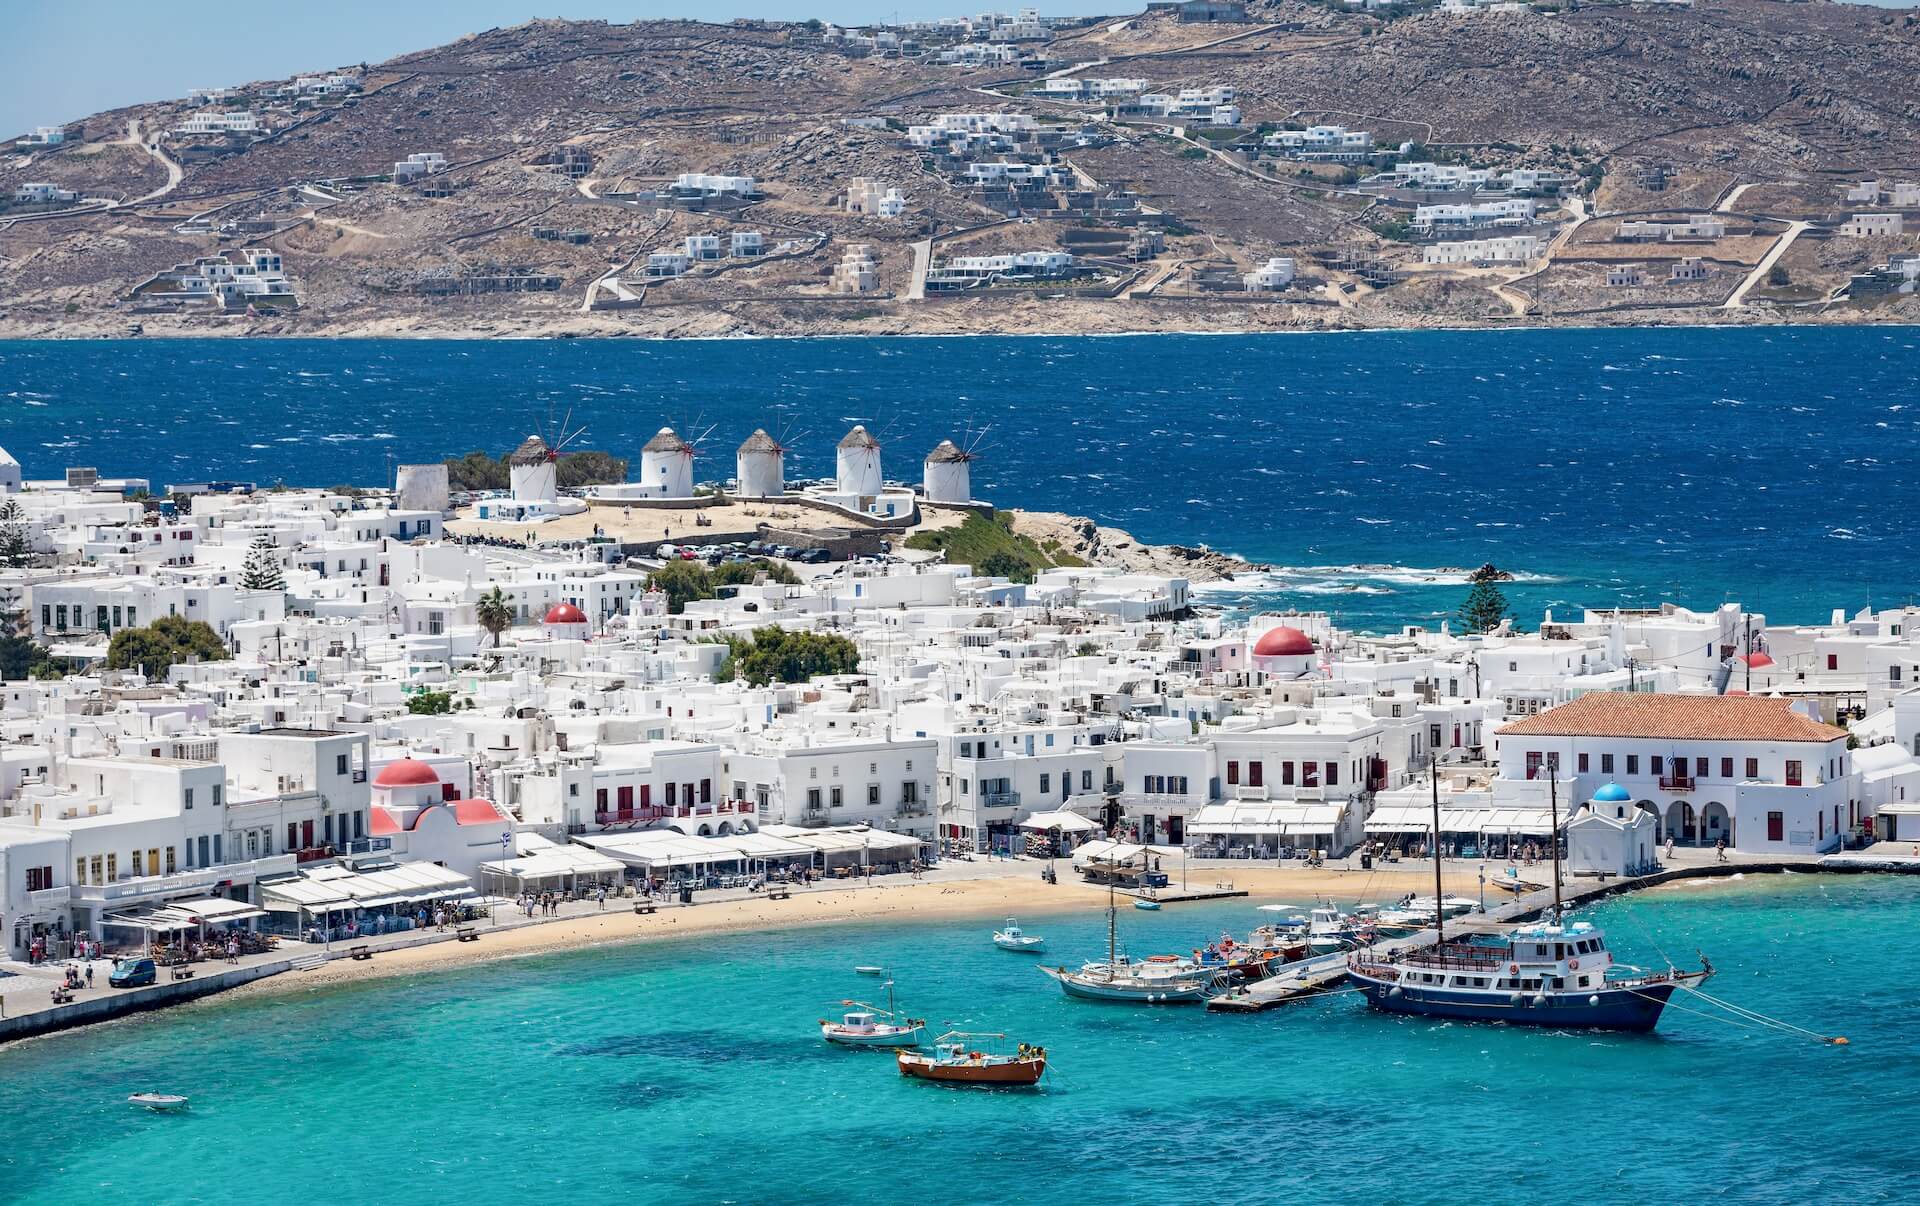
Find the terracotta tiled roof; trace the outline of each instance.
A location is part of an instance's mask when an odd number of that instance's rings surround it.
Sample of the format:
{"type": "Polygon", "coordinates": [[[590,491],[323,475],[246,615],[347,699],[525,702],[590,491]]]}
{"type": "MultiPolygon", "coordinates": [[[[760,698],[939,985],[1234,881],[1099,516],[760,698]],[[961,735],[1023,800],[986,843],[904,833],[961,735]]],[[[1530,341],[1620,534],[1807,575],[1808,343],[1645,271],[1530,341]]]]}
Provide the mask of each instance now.
{"type": "Polygon", "coordinates": [[[1702,740],[1826,742],[1846,737],[1846,730],[1814,721],[1790,709],[1785,699],[1721,696],[1596,692],[1497,730],[1500,736],[1556,736],[1702,740]]]}

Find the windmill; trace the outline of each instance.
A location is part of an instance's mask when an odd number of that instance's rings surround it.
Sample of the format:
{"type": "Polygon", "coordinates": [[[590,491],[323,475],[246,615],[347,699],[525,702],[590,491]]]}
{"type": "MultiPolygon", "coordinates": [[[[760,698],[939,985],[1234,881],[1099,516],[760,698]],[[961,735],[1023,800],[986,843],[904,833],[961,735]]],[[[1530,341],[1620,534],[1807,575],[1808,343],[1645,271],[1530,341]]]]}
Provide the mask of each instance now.
{"type": "Polygon", "coordinates": [[[973,431],[970,423],[959,445],[950,439],[941,441],[926,458],[923,467],[923,493],[926,501],[933,503],[965,504],[972,501],[970,466],[980,455],[979,451],[992,425],[973,431]]]}
{"type": "Polygon", "coordinates": [[[525,502],[553,500],[559,496],[557,467],[562,451],[585,433],[586,427],[570,427],[571,411],[570,407],[558,424],[554,424],[550,408],[545,436],[530,433],[508,457],[511,493],[514,501],[525,502]]]}

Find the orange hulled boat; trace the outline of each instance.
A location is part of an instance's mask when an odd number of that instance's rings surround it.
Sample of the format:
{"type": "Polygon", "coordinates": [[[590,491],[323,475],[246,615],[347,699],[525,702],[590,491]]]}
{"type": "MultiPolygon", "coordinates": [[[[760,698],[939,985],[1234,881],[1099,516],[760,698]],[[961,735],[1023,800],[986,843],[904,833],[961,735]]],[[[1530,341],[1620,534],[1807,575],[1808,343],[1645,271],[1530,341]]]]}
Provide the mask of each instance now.
{"type": "Polygon", "coordinates": [[[896,1054],[901,1075],[946,1083],[1010,1087],[1032,1086],[1039,1081],[1046,1068],[1045,1048],[1020,1043],[1013,1055],[1005,1054],[995,1049],[1004,1045],[1005,1034],[948,1032],[935,1041],[931,1054],[903,1049],[896,1054]]]}

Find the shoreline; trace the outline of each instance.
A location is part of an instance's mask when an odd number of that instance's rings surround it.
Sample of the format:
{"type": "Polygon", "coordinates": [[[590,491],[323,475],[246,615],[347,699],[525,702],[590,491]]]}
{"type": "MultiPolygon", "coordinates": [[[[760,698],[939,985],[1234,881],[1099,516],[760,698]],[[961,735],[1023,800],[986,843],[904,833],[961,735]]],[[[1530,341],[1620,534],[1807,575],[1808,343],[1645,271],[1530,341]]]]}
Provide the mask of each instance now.
{"type": "MultiPolygon", "coordinates": [[[[369,961],[352,960],[341,943],[330,953],[290,943],[280,961],[323,959],[312,966],[267,973],[182,1000],[142,1005],[125,997],[126,1008],[102,1015],[76,1018],[5,1041],[5,1047],[104,1026],[144,1013],[158,1013],[218,1002],[294,994],[459,970],[518,959],[706,937],[865,925],[924,919],[936,922],[1050,916],[1100,911],[1108,901],[1106,889],[1073,878],[1045,885],[1035,864],[1019,864],[998,875],[803,891],[783,902],[756,897],[665,908],[649,916],[632,913],[632,898],[621,898],[615,907],[497,929],[482,923],[477,942],[460,942],[452,932],[420,937],[411,945],[378,949],[369,961]]],[[[1248,929],[1260,923],[1259,903],[1282,902],[1304,910],[1321,897],[1338,904],[1377,903],[1432,891],[1431,869],[1420,865],[1365,871],[1342,864],[1310,869],[1235,862],[1190,867],[1189,879],[1197,889],[1231,883],[1239,896],[1165,902],[1166,910],[1236,900],[1246,907],[1248,929]]],[[[1835,861],[1762,859],[1724,864],[1680,864],[1651,876],[1605,881],[1565,881],[1571,909],[1626,894],[1652,890],[1712,890],[1759,876],[1920,874],[1920,859],[1859,857],[1835,861]]],[[[1466,896],[1480,891],[1481,863],[1448,865],[1444,873],[1444,892],[1466,896]]],[[[1489,911],[1519,898],[1502,893],[1484,897],[1489,911]]]]}
{"type": "Polygon", "coordinates": [[[1373,335],[1702,330],[1801,330],[1818,329],[1909,330],[1920,328],[1920,322],[1899,320],[1854,322],[1757,319],[1743,322],[1646,322],[1607,324],[1549,323],[1513,323],[1304,327],[1300,328],[1234,328],[1001,331],[978,330],[769,333],[684,334],[643,331],[572,331],[559,327],[549,332],[504,333],[467,325],[372,332],[354,329],[336,333],[254,329],[169,330],[132,335],[92,329],[61,332],[27,331],[0,324],[0,342],[46,342],[50,343],[215,340],[243,340],[347,342],[352,341],[465,342],[469,341],[583,343],[703,343],[901,340],[918,339],[1139,339],[1172,337],[1231,338],[1373,335]]]}

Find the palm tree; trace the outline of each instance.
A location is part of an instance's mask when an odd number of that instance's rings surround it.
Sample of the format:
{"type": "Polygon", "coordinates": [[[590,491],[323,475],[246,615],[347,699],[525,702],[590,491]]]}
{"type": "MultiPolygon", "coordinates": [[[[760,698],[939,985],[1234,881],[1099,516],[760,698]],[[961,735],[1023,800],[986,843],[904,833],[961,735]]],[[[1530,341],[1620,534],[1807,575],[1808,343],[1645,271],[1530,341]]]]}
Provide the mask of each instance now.
{"type": "Polygon", "coordinates": [[[490,592],[479,599],[476,606],[476,617],[479,624],[492,635],[494,647],[499,648],[503,631],[512,625],[514,616],[512,604],[497,585],[490,592]]]}

